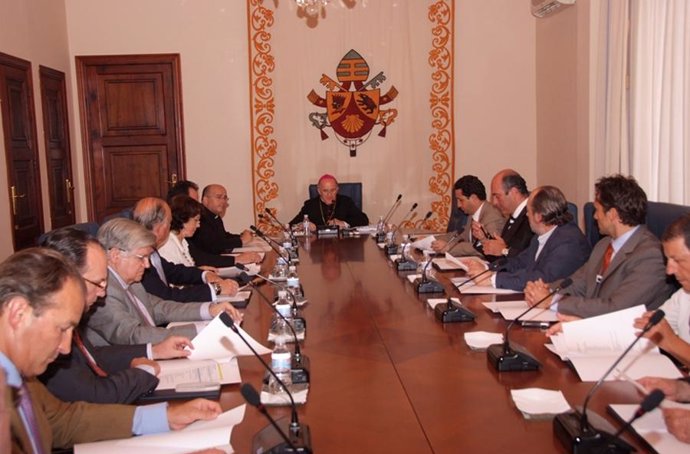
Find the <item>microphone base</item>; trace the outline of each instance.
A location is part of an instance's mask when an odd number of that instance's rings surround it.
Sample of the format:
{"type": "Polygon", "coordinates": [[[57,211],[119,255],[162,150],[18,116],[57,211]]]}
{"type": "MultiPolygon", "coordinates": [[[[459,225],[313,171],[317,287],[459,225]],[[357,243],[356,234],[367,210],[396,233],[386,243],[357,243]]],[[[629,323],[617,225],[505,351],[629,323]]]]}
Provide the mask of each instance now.
{"type": "Polygon", "coordinates": [[[435,306],[434,311],[436,317],[440,322],[444,323],[467,322],[475,321],[476,315],[466,308],[454,305],[451,301],[447,303],[439,304],[435,306]]]}
{"type": "Polygon", "coordinates": [[[384,243],[385,241],[385,232],[380,232],[382,233],[376,233],[373,237],[377,244],[378,243],[384,243]]]}
{"type": "Polygon", "coordinates": [[[596,424],[589,424],[583,429],[581,425],[581,411],[574,410],[569,412],[556,415],[553,421],[553,432],[556,437],[567,450],[574,454],[614,453],[619,454],[634,452],[636,450],[624,441],[610,434],[615,430],[605,419],[593,412],[587,412],[588,420],[596,424]]]}
{"type": "Polygon", "coordinates": [[[416,271],[418,265],[414,262],[402,259],[398,259],[394,262],[395,264],[396,270],[400,272],[405,271],[416,271]]]}
{"type": "Polygon", "coordinates": [[[288,249],[289,257],[291,262],[295,264],[299,263],[299,253],[297,248],[293,247],[293,248],[288,249]]]}
{"type": "Polygon", "coordinates": [[[310,362],[309,358],[305,355],[301,353],[299,361],[295,358],[294,354],[292,357],[291,372],[292,384],[309,384],[310,380],[310,362]]]}
{"type": "Polygon", "coordinates": [[[421,278],[417,278],[413,284],[416,292],[420,294],[433,293],[445,293],[445,289],[439,282],[431,280],[425,280],[421,278]]]}
{"type": "Polygon", "coordinates": [[[487,350],[487,359],[493,368],[500,372],[535,371],[541,369],[541,363],[520,347],[514,345],[509,347],[507,352],[503,343],[490,345],[487,350]]]}
{"type": "Polygon", "coordinates": [[[276,423],[280,428],[288,437],[296,449],[293,450],[285,441],[272,425],[269,425],[257,432],[252,441],[252,453],[281,454],[312,454],[312,450],[310,430],[307,424],[300,424],[297,430],[291,429],[290,425],[291,421],[289,417],[277,419],[276,423]]]}
{"type": "Polygon", "coordinates": [[[386,255],[389,256],[397,254],[399,250],[399,248],[397,244],[389,244],[391,245],[386,245],[384,248],[386,255]]]}
{"type": "Polygon", "coordinates": [[[339,237],[340,231],[339,226],[323,226],[317,228],[316,234],[317,238],[339,237]]]}

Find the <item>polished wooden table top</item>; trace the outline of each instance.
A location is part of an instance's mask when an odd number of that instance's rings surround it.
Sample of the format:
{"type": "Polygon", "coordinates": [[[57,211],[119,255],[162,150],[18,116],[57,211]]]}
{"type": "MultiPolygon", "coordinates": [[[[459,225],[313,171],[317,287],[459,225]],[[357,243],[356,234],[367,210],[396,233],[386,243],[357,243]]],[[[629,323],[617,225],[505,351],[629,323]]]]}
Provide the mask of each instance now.
{"type": "MultiPolygon", "coordinates": [[[[570,404],[581,405],[592,383],[582,383],[572,370],[544,347],[546,337],[538,330],[513,327],[510,340],[527,348],[543,365],[541,371],[498,373],[487,363],[486,352],[471,351],[464,341],[463,333],[476,330],[503,332],[506,325],[503,319],[490,313],[480,303],[497,298],[492,296],[463,296],[460,300],[478,316],[474,323],[441,324],[437,321],[424,296],[420,297],[370,238],[312,239],[308,248],[300,248],[299,276],[309,302],[303,310],[308,332],[302,350],[311,360],[311,382],[307,404],[299,408],[300,422],[310,425],[314,453],[354,452],[408,453],[509,452],[551,453],[566,452],[552,433],[552,420],[525,420],[511,400],[510,390],[534,387],[562,390],[570,404]]],[[[606,383],[594,396],[589,407],[613,421],[606,413],[605,406],[611,403],[637,403],[641,399],[630,383],[606,383]]],[[[254,434],[269,423],[255,408],[248,406],[244,421],[233,430],[231,442],[237,452],[249,453],[254,434]]],[[[258,340],[265,341],[272,314],[269,308],[255,294],[245,313],[243,328],[258,340]]],[[[264,370],[256,358],[246,357],[239,359],[243,380],[259,388],[264,370]]],[[[238,385],[224,387],[221,403],[225,409],[243,404],[238,385]]],[[[286,407],[273,407],[269,412],[276,418],[290,414],[286,407]]],[[[444,274],[440,274],[449,296],[459,296],[444,274]]],[[[260,291],[272,299],[274,290],[265,284],[260,291]]],[[[635,445],[630,436],[625,439],[635,445]]]]}

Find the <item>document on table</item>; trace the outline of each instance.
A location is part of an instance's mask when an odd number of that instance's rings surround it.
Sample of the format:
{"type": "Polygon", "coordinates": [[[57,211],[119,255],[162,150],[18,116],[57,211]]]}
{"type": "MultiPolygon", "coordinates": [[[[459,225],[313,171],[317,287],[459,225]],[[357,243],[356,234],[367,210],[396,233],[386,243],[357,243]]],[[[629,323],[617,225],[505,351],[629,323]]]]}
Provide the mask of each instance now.
{"type": "MultiPolygon", "coordinates": [[[[535,308],[525,314],[520,319],[520,321],[552,322],[558,322],[557,313],[549,309],[543,308],[535,308]]],[[[514,320],[526,311],[528,307],[526,304],[524,308],[504,308],[499,311],[505,320],[510,321],[514,320]]]]}
{"type": "MultiPolygon", "coordinates": [[[[228,447],[233,428],[243,420],[245,412],[246,405],[242,405],[219,415],[216,419],[208,421],[198,421],[181,430],[155,434],[132,437],[124,439],[111,440],[92,443],[78,444],[74,446],[74,454],[107,454],[115,452],[119,453],[136,454],[182,454],[215,447],[228,447]]],[[[230,446],[229,452],[234,452],[230,446]]]]}
{"type": "Polygon", "coordinates": [[[163,360],[158,361],[160,368],[159,383],[155,389],[160,390],[175,389],[177,385],[184,384],[214,383],[227,384],[241,383],[241,378],[238,363],[236,358],[232,358],[228,361],[204,360],[191,360],[187,358],[163,360]]]}
{"type": "Polygon", "coordinates": [[[237,292],[234,296],[223,295],[216,297],[216,302],[240,302],[247,301],[251,296],[251,292],[252,291],[248,290],[237,292]]]}
{"type": "Polygon", "coordinates": [[[527,309],[528,305],[525,300],[513,300],[511,301],[482,302],[482,305],[488,309],[493,313],[499,313],[503,310],[508,309],[520,309],[523,311],[527,309]]]}
{"type": "Polygon", "coordinates": [[[571,408],[560,390],[551,390],[539,388],[526,388],[518,390],[511,390],[511,396],[513,401],[525,418],[530,419],[551,417],[557,414],[569,411],[571,408]]]}
{"type": "Polygon", "coordinates": [[[424,251],[432,251],[431,244],[432,242],[436,240],[434,236],[433,235],[429,235],[425,237],[413,242],[411,245],[412,248],[415,248],[424,251]]]}
{"type": "MultiPolygon", "coordinates": [[[[668,432],[660,409],[656,409],[644,415],[632,424],[634,431],[644,439],[656,452],[665,454],[688,453],[688,445],[680,441],[674,436],[668,432]]],[[[638,405],[610,405],[611,410],[623,421],[629,420],[638,409],[638,405]]],[[[681,407],[690,411],[690,405],[686,404],[681,407]]]]}
{"type": "Polygon", "coordinates": [[[244,245],[241,247],[233,249],[233,253],[254,252],[267,252],[271,250],[270,244],[261,238],[255,237],[246,245],[244,245]]]}
{"type": "Polygon", "coordinates": [[[257,274],[260,270],[260,265],[252,263],[245,265],[246,269],[247,270],[243,270],[236,267],[235,266],[229,267],[218,268],[218,274],[220,277],[225,279],[230,278],[234,278],[238,276],[243,272],[251,276],[257,274]]]}
{"type": "MultiPolygon", "coordinates": [[[[188,359],[204,360],[208,359],[221,360],[239,356],[250,356],[254,354],[251,351],[241,339],[228,327],[221,321],[218,315],[191,341],[194,347],[188,359]]],[[[238,326],[239,332],[252,346],[260,355],[268,354],[272,351],[265,347],[238,326]]]]}
{"type": "MultiPolygon", "coordinates": [[[[630,344],[637,338],[636,331],[633,325],[634,319],[640,317],[646,310],[643,304],[635,307],[598,316],[566,323],[563,323],[563,332],[550,338],[554,346],[548,349],[571,361],[582,381],[597,381],[630,344]]],[[[658,348],[648,339],[641,338],[635,346],[606,380],[636,379],[649,375],[667,378],[680,378],[681,374],[670,359],[660,353],[658,348]]]]}
{"type": "Polygon", "coordinates": [[[432,260],[433,264],[441,271],[446,271],[461,270],[468,271],[468,267],[459,259],[455,257],[450,253],[446,253],[444,258],[436,258],[432,260]]]}
{"type": "MultiPolygon", "coordinates": [[[[263,261],[266,253],[262,251],[248,251],[251,252],[257,252],[257,253],[259,256],[259,263],[263,261]]],[[[228,254],[224,254],[222,255],[236,257],[238,256],[240,252],[237,252],[236,248],[233,253],[228,254]]]]}

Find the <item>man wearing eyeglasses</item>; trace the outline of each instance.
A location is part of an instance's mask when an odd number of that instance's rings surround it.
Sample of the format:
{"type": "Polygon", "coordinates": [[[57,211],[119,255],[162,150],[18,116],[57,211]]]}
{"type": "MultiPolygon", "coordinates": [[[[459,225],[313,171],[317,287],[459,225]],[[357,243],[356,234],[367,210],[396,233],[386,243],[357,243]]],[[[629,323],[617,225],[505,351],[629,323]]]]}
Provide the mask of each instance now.
{"type": "Polygon", "coordinates": [[[197,328],[193,323],[185,324],[168,329],[159,326],[171,322],[188,322],[212,319],[225,310],[235,321],[241,321],[241,314],[228,302],[210,303],[181,303],[162,299],[146,292],[140,281],[144,272],[150,265],[149,259],[156,243],[155,235],[137,222],[123,218],[116,218],[107,222],[99,229],[98,240],[106,251],[108,266],[108,287],[104,304],[96,304],[88,315],[87,326],[87,336],[94,345],[123,344],[127,345],[161,341],[172,335],[179,335],[190,339],[197,335],[197,328]]]}
{"type": "MultiPolygon", "coordinates": [[[[212,184],[205,187],[202,192],[202,205],[200,226],[192,237],[188,239],[191,246],[190,251],[195,261],[202,262],[202,257],[196,258],[194,247],[211,254],[220,254],[232,252],[233,249],[241,247],[252,240],[252,234],[249,230],[245,230],[240,234],[234,234],[226,231],[223,220],[229,205],[227,191],[222,185],[212,184]]],[[[240,263],[251,263],[258,260],[258,255],[254,252],[247,255],[241,254],[235,260],[240,263]]]]}
{"type": "MultiPolygon", "coordinates": [[[[75,329],[72,340],[72,352],[67,355],[60,355],[39,378],[55,396],[65,401],[84,401],[98,403],[131,403],[157,386],[158,382],[156,376],[161,369],[154,360],[188,356],[189,352],[183,348],[191,345],[188,339],[178,336],[172,336],[157,344],[119,345],[94,347],[85,336],[85,326],[80,323],[75,329]]],[[[40,244],[61,253],[81,274],[86,286],[86,303],[83,308],[86,315],[97,299],[105,296],[107,284],[107,260],[105,252],[99,242],[85,232],[72,228],[63,228],[49,232],[40,244]]]]}

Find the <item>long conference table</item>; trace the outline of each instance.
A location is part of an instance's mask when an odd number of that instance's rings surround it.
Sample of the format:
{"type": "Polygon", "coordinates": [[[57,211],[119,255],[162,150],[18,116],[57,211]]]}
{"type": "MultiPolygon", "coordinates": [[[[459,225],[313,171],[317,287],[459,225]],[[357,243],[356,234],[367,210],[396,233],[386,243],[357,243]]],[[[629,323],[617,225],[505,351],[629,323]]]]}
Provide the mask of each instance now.
{"type": "MultiPolygon", "coordinates": [[[[424,296],[417,295],[403,273],[399,273],[370,237],[301,240],[298,273],[309,302],[302,311],[308,328],[302,351],[311,360],[311,380],[307,403],[299,408],[300,422],[310,426],[313,452],[330,454],[360,452],[377,453],[500,453],[509,452],[552,453],[567,452],[553,435],[551,420],[526,420],[511,401],[510,390],[534,387],[561,390],[571,405],[581,405],[592,383],[581,382],[574,371],[544,347],[546,338],[542,331],[516,326],[511,331],[511,340],[527,348],[543,365],[541,371],[498,373],[488,364],[485,352],[471,351],[462,336],[469,331],[503,332],[507,323],[499,316],[491,314],[481,303],[502,298],[495,296],[461,296],[447,278],[458,274],[438,273],[448,296],[460,296],[462,303],[477,315],[475,322],[443,324],[437,321],[424,296]]],[[[620,427],[605,410],[610,403],[639,403],[641,397],[630,383],[606,382],[593,398],[589,407],[620,427]]],[[[234,428],[230,441],[237,453],[251,453],[252,437],[269,423],[255,408],[248,405],[243,422],[234,428]]],[[[243,329],[267,346],[266,337],[272,315],[271,310],[254,294],[245,312],[243,329]]],[[[242,357],[239,361],[243,380],[259,390],[264,371],[256,357],[242,357]]],[[[244,403],[237,384],[223,387],[220,402],[225,410],[244,403]]],[[[289,407],[269,407],[274,419],[290,415],[289,407]]],[[[643,453],[647,450],[633,437],[626,434],[625,439],[643,453]]],[[[264,284],[259,290],[271,299],[274,289],[264,284]]]]}

